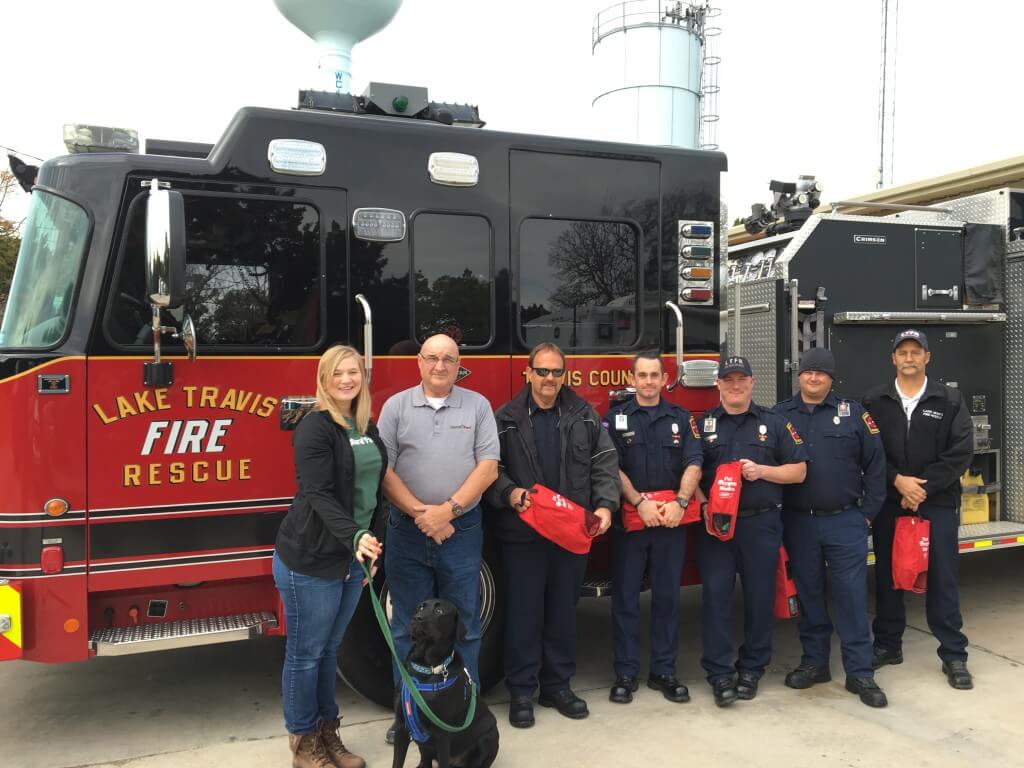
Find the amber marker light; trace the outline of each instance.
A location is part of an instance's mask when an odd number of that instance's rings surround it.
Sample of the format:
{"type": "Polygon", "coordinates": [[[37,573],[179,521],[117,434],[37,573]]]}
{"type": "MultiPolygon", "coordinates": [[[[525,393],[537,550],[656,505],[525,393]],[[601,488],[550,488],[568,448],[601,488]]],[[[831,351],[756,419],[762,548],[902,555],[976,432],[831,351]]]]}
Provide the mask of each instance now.
{"type": "Polygon", "coordinates": [[[712,269],[708,267],[688,267],[683,270],[683,278],[687,280],[710,280],[712,276],[712,269]]]}
{"type": "Polygon", "coordinates": [[[80,621],[74,618],[69,618],[64,622],[63,626],[65,633],[72,634],[76,632],[80,629],[80,621]]]}
{"type": "Polygon", "coordinates": [[[44,511],[48,516],[56,518],[65,514],[69,509],[69,505],[66,500],[59,498],[53,498],[46,502],[44,506],[44,511]]]}

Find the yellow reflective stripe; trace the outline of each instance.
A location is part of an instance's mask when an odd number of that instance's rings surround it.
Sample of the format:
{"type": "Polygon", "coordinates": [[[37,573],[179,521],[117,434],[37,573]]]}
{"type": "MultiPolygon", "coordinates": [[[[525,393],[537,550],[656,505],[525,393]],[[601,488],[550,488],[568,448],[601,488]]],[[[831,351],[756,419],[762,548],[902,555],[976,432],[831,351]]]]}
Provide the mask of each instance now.
{"type": "Polygon", "coordinates": [[[979,541],[973,542],[973,548],[982,548],[989,547],[993,546],[993,541],[989,540],[984,541],[979,541]]]}
{"type": "Polygon", "coordinates": [[[4,637],[19,648],[22,647],[21,597],[21,592],[9,585],[1,585],[0,590],[0,614],[5,614],[11,616],[12,628],[7,632],[1,634],[4,637]]]}

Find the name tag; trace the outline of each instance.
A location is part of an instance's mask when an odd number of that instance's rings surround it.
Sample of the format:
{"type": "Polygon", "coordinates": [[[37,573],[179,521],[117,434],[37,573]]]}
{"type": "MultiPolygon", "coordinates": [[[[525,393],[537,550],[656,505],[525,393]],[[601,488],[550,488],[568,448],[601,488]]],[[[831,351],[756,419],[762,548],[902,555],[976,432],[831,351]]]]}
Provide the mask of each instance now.
{"type": "Polygon", "coordinates": [[[628,419],[626,414],[619,413],[615,417],[615,429],[618,431],[625,431],[628,427],[628,419]]]}
{"type": "Polygon", "coordinates": [[[839,404],[838,409],[838,416],[841,418],[850,417],[850,406],[848,402],[844,401],[839,404]]]}
{"type": "Polygon", "coordinates": [[[943,412],[940,412],[928,409],[923,409],[922,414],[924,416],[940,420],[942,419],[944,415],[943,412]]]}
{"type": "Polygon", "coordinates": [[[715,417],[708,417],[704,419],[703,426],[703,431],[706,433],[716,432],[717,421],[715,417]]]}

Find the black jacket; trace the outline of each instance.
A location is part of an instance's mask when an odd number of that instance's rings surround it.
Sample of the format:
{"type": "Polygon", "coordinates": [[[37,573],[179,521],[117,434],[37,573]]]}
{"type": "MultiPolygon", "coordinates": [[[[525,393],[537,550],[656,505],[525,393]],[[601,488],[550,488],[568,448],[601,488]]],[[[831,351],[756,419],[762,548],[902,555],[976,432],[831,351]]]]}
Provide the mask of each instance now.
{"type": "MultiPolygon", "coordinates": [[[[595,410],[568,387],[562,387],[556,406],[559,410],[559,428],[562,456],[559,487],[552,489],[589,510],[605,507],[613,512],[617,509],[621,491],[617,453],[595,410]]],[[[501,453],[498,477],[485,494],[485,500],[494,511],[489,520],[498,539],[508,542],[526,542],[538,539],[539,535],[519,518],[510,501],[510,492],[517,487],[529,488],[543,480],[528,408],[529,385],[494,413],[498,428],[501,453]]]]}
{"type": "MultiPolygon", "coordinates": [[[[312,411],[303,418],[293,434],[293,443],[297,491],[290,508],[279,528],[276,541],[277,554],[289,569],[306,575],[327,578],[343,578],[348,572],[353,554],[352,539],[358,529],[353,515],[355,462],[348,432],[333,421],[327,411],[312,411]]],[[[377,493],[377,506],[370,524],[370,529],[375,529],[381,504],[382,482],[388,463],[386,450],[379,436],[376,425],[371,421],[365,434],[374,441],[381,455],[382,464],[377,493]]]]}
{"type": "Polygon", "coordinates": [[[924,478],[928,481],[924,487],[928,502],[947,507],[958,507],[960,502],[960,478],[970,464],[973,454],[973,423],[967,407],[959,390],[929,379],[925,391],[912,414],[909,427],[899,394],[893,382],[873,388],[865,396],[863,402],[880,430],[887,461],[887,501],[899,504],[900,496],[894,485],[895,475],[900,474],[924,478]]]}

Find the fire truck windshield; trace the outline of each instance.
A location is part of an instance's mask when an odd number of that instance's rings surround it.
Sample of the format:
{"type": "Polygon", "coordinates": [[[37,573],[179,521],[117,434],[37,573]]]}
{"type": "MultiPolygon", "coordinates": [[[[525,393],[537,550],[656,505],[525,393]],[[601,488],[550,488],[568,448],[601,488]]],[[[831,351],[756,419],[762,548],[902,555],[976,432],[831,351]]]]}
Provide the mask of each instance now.
{"type": "Polygon", "coordinates": [[[33,194],[12,282],[8,302],[0,331],[0,348],[12,349],[50,347],[61,341],[69,324],[70,311],[80,273],[89,231],[88,217],[81,207],[65,199],[37,189],[33,194]]]}

